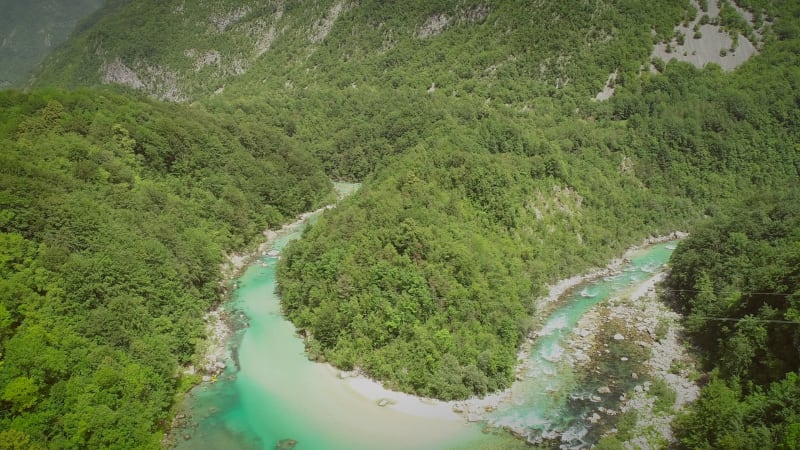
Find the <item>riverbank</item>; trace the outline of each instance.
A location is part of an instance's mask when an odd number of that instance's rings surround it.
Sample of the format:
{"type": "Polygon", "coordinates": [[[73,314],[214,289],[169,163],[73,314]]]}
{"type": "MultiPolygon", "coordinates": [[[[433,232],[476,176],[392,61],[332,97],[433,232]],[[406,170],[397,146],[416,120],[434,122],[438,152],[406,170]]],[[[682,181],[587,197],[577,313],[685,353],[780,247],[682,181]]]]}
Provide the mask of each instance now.
{"type": "Polygon", "coordinates": [[[259,258],[268,255],[278,237],[287,234],[305,224],[310,218],[320,214],[326,210],[334,208],[339,201],[355,192],[361,185],[356,183],[344,183],[334,182],[334,189],[337,197],[336,202],[324,206],[313,211],[302,213],[292,222],[285,224],[278,230],[267,229],[262,232],[263,239],[252,251],[234,252],[225,255],[225,261],[219,266],[222,277],[220,284],[220,300],[216,307],[203,316],[206,323],[206,337],[205,348],[201,350],[197,365],[191,365],[183,369],[183,374],[188,375],[202,374],[202,382],[210,382],[213,376],[220,374],[226,368],[226,361],[231,360],[231,350],[229,344],[235,330],[232,321],[226,308],[226,301],[238,286],[233,280],[239,278],[247,267],[259,258]]]}
{"type": "Polygon", "coordinates": [[[374,402],[376,406],[390,409],[405,414],[422,418],[455,421],[462,421],[462,416],[453,410],[453,402],[447,402],[417,396],[387,389],[379,382],[362,375],[356,371],[347,372],[339,370],[329,364],[325,364],[330,374],[342,380],[354,394],[374,402]]]}
{"type": "Polygon", "coordinates": [[[620,440],[628,448],[654,448],[665,447],[674,440],[670,424],[685,405],[697,399],[700,389],[693,380],[696,363],[683,344],[680,316],[661,302],[656,288],[667,276],[667,272],[661,272],[632,287],[629,291],[608,300],[582,317],[569,343],[575,361],[583,371],[598,373],[616,358],[629,368],[620,377],[598,388],[592,396],[597,405],[588,420],[594,424],[609,422],[602,434],[620,440]],[[619,356],[622,341],[627,341],[630,347],[644,350],[646,356],[641,360],[631,356],[619,356]],[[608,396],[619,396],[618,408],[609,408],[604,400],[608,396]],[[624,429],[617,428],[617,415],[628,415],[624,429]]]}
{"type": "MultiPolygon", "coordinates": [[[[474,397],[465,400],[443,401],[420,397],[410,394],[389,390],[379,382],[371,379],[356,370],[348,372],[339,370],[326,363],[330,375],[337,377],[347,384],[354,394],[372,401],[379,406],[419,417],[476,422],[486,421],[487,415],[512,402],[513,387],[481,397],[474,397]]],[[[559,281],[548,288],[548,295],[538,300],[539,307],[545,315],[557,305],[559,299],[568,291],[579,285],[598,278],[612,275],[619,272],[622,266],[635,254],[648,246],[686,237],[686,233],[677,231],[667,235],[647,238],[640,244],[628,248],[621,257],[613,259],[605,268],[594,270],[559,281]]],[[[518,356],[519,363],[516,369],[516,382],[524,380],[525,374],[529,372],[530,362],[529,351],[536,339],[536,333],[532,333],[528,340],[519,351],[518,356]]],[[[654,278],[640,283],[631,295],[642,295],[650,290],[656,281],[654,278]]]]}
{"type": "MultiPolygon", "coordinates": [[[[646,248],[653,245],[687,237],[688,233],[680,231],[675,231],[667,235],[646,237],[640,244],[629,247],[621,256],[610,261],[608,265],[603,268],[596,269],[558,281],[548,287],[548,294],[537,301],[537,310],[542,317],[547,317],[558,305],[561,298],[569,291],[580,285],[599,278],[611,276],[619,272],[624,264],[630,261],[632,256],[646,248]]],[[[467,420],[473,422],[486,420],[487,415],[511,403],[513,398],[514,385],[506,390],[488,395],[482,398],[476,397],[461,401],[451,402],[455,411],[460,413],[467,420]]],[[[515,374],[516,383],[523,381],[532,368],[531,363],[530,352],[537,339],[540,330],[535,330],[530,335],[519,351],[517,357],[518,363],[515,374]]],[[[645,281],[637,286],[637,291],[647,292],[656,281],[645,281]]],[[[580,353],[576,356],[579,360],[584,357],[580,353]]]]}
{"type": "Polygon", "coordinates": [[[603,268],[592,270],[586,273],[561,280],[552,285],[548,286],[549,291],[547,296],[542,297],[537,303],[538,308],[547,307],[548,304],[558,301],[561,296],[567,291],[585,282],[601,277],[608,276],[618,271],[626,261],[629,261],[631,256],[642,249],[655,244],[681,239],[688,237],[688,233],[681,231],[675,231],[667,235],[657,236],[651,236],[644,239],[641,244],[630,247],[624,252],[622,256],[611,260],[608,265],[603,268]]]}
{"type": "MultiPolygon", "coordinates": [[[[379,383],[355,373],[340,372],[329,365],[309,361],[296,329],[281,314],[280,301],[275,292],[276,257],[267,257],[252,265],[238,281],[239,287],[232,306],[246,316],[249,325],[238,335],[236,370],[227,368],[217,383],[203,383],[191,392],[182,411],[184,419],[173,435],[184,438],[176,443],[178,449],[266,447],[286,439],[296,440],[304,448],[348,449],[387,448],[421,449],[436,448],[512,448],[526,445],[524,440],[517,440],[509,433],[499,430],[504,424],[495,424],[497,405],[506,405],[524,415],[530,412],[529,404],[519,405],[521,391],[517,390],[512,403],[511,390],[480,398],[459,402],[442,402],[387,390],[379,383]],[[488,421],[488,425],[471,423],[488,421]]],[[[303,230],[301,225],[275,240],[274,249],[279,252],[290,240],[298,238],[303,230]]],[[[534,374],[519,373],[521,381],[511,387],[533,383],[525,389],[547,393],[546,387],[539,390],[534,374]]],[[[635,266],[643,266],[642,255],[633,255],[635,266]]],[[[656,267],[666,261],[662,255],[655,263],[650,262],[648,266],[656,267]]],[[[562,328],[568,333],[573,327],[577,318],[562,328]]]]}
{"type": "MultiPolygon", "coordinates": [[[[220,283],[220,298],[216,306],[204,315],[206,326],[206,339],[198,348],[198,356],[195,363],[183,367],[181,373],[190,383],[192,389],[215,382],[224,372],[228,364],[234,359],[231,344],[235,331],[242,326],[247,326],[246,317],[240,314],[238,318],[232,317],[228,307],[228,302],[234,290],[239,287],[235,280],[242,276],[249,266],[261,257],[269,255],[277,239],[303,226],[310,218],[336,206],[339,201],[356,191],[361,184],[333,182],[337,199],[335,203],[329,204],[310,212],[301,213],[293,222],[285,224],[278,230],[267,229],[262,232],[263,241],[252,244],[253,248],[248,251],[227,253],[219,269],[222,276],[220,283]],[[243,324],[237,326],[237,321],[243,324]]],[[[163,447],[171,447],[179,440],[174,431],[183,428],[191,420],[186,413],[179,412],[182,408],[183,392],[178,395],[172,420],[164,435],[162,442],[163,447]]]]}

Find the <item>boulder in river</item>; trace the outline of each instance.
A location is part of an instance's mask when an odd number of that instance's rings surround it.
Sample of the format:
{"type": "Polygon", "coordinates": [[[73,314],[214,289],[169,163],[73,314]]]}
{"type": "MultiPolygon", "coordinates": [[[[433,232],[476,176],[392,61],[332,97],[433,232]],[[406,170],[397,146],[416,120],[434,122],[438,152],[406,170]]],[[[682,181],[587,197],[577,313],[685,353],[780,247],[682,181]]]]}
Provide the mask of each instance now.
{"type": "Polygon", "coordinates": [[[376,402],[378,406],[383,407],[384,407],[393,403],[393,401],[389,399],[385,398],[381,398],[376,402]]]}
{"type": "Polygon", "coordinates": [[[483,420],[483,418],[481,415],[473,413],[469,413],[467,417],[468,422],[478,422],[483,420]]]}
{"type": "Polygon", "coordinates": [[[290,450],[294,448],[297,444],[297,441],[293,439],[282,439],[277,442],[275,446],[275,450],[290,450]]]}

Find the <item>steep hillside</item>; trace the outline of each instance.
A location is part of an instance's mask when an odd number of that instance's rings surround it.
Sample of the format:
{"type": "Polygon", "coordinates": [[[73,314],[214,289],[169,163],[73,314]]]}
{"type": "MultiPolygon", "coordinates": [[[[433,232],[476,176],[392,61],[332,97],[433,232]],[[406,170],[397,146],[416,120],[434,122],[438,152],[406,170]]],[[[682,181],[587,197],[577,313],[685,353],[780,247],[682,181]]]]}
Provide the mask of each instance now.
{"type": "MultiPolygon", "coordinates": [[[[129,98],[99,91],[49,92],[30,94],[0,93],[0,384],[0,448],[156,448],[176,393],[193,380],[177,378],[178,366],[197,359],[197,346],[204,337],[204,314],[219,297],[223,251],[239,248],[268,226],[274,226],[328,199],[330,183],[314,160],[286,140],[279,145],[252,144],[234,120],[194,109],[129,98]]],[[[270,134],[269,127],[263,126],[262,135],[270,134]]]]}
{"type": "Polygon", "coordinates": [[[105,0],[82,0],[66,2],[56,2],[44,0],[21,1],[17,0],[1,0],[0,5],[0,38],[3,42],[0,46],[0,89],[23,84],[29,73],[35,66],[43,61],[47,55],[65,42],[79,21],[85,18],[101,7],[105,0]]]}
{"type": "Polygon", "coordinates": [[[627,1],[515,2],[461,0],[396,2],[374,1],[274,1],[254,3],[240,0],[162,2],[152,1],[122,2],[93,27],[80,33],[65,50],[51,58],[34,85],[87,85],[116,82],[164,99],[186,101],[229,90],[249,97],[255,92],[295,89],[317,86],[342,88],[377,87],[384,89],[406,87],[420,95],[438,88],[450,94],[475,92],[503,103],[516,103],[569,86],[588,96],[599,90],[608,74],[616,69],[636,70],[651,52],[651,29],[664,38],[672,34],[672,26],[690,9],[686,1],[678,0],[648,4],[627,1]]]}
{"type": "Polygon", "coordinates": [[[722,208],[676,249],[668,287],[677,307],[685,314],[687,327],[703,355],[706,368],[710,373],[710,382],[703,388],[700,398],[678,424],[677,429],[683,448],[795,448],[800,442],[800,291],[800,198],[796,185],[787,192],[758,194],[722,208]]]}
{"type": "MultiPolygon", "coordinates": [[[[31,86],[109,86],[100,90],[11,94],[3,98],[3,230],[9,243],[3,277],[20,284],[0,309],[2,423],[7,437],[58,446],[148,446],[166,416],[176,363],[189,359],[200,327],[198,316],[211,301],[219,249],[241,246],[258,230],[319,203],[330,187],[326,177],[365,181],[362,190],[311,227],[302,241],[287,247],[279,272],[285,312],[306,335],[310,356],[347,368],[357,367],[399,389],[442,398],[460,398],[501,388],[510,384],[518,346],[537,317],[536,298],[545,283],[599,264],[645,236],[684,227],[715,211],[719,201],[797,184],[800,173],[800,77],[800,9],[792,1],[742,1],[740,5],[771,19],[758,55],[728,74],[712,63],[701,70],[682,62],[649,61],[654,44],[672,39],[676,24],[689,23],[699,11],[687,1],[474,1],[248,2],[231,0],[166,2],[114,1],[44,65],[31,86]],[[129,434],[110,435],[124,413],[128,391],[110,392],[119,382],[115,359],[145,367],[150,354],[166,355],[150,373],[164,386],[129,434]],[[151,286],[117,265],[119,253],[144,268],[159,266],[148,254],[162,255],[178,266],[151,286]],[[41,299],[65,296],[67,342],[42,335],[63,311],[41,299]],[[22,354],[28,339],[46,343],[54,358],[26,363],[22,354]],[[85,341],[100,346],[76,372],[61,363],[79,353],[85,341]],[[615,92],[607,102],[593,99],[610,78],[615,92]],[[43,288],[33,274],[42,274],[59,289],[43,288]],[[161,295],[186,289],[196,297],[161,295]],[[145,317],[145,321],[115,322],[130,315],[145,317]],[[185,105],[141,100],[139,94],[185,105]]],[[[144,398],[142,383],[133,367],[131,387],[144,398]]]]}
{"type": "MultiPolygon", "coordinates": [[[[536,316],[535,298],[544,283],[597,264],[647,235],[689,225],[723,199],[754,190],[782,190],[799,180],[796,90],[797,43],[789,37],[798,26],[788,5],[776,26],[780,34],[741,70],[728,76],[715,67],[702,71],[674,61],[661,68],[664,74],[626,78],[608,104],[580,103],[578,112],[563,109],[569,100],[538,99],[532,111],[431,94],[411,116],[399,115],[396,125],[418,120],[426,126],[404,128],[413,131],[414,142],[370,177],[361,194],[328,216],[288,252],[281,268],[282,298],[289,317],[307,332],[310,352],[344,368],[357,367],[399,389],[444,398],[458,398],[509,385],[518,347],[536,316]]],[[[387,113],[404,100],[387,99],[387,113]]]]}

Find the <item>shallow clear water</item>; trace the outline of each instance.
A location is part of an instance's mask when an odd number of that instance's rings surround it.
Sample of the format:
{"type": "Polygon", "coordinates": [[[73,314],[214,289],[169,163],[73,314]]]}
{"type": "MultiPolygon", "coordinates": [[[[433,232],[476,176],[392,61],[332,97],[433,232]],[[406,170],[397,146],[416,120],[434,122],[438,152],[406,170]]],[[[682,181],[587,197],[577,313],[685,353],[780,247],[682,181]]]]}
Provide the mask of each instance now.
{"type": "MultiPolygon", "coordinates": [[[[346,382],[331,375],[329,366],[309,362],[304,353],[304,347],[293,326],[281,316],[279,300],[275,294],[275,266],[278,258],[266,257],[251,265],[239,281],[239,288],[228,308],[238,314],[244,314],[250,325],[235,338],[239,367],[231,361],[218,382],[195,387],[184,406],[194,424],[178,433],[177,449],[274,449],[282,439],[297,440],[296,449],[406,449],[507,448],[524,445],[506,433],[482,434],[485,424],[468,424],[461,421],[420,417],[377,406],[375,402],[356,394],[346,382]]],[[[552,431],[563,431],[580,423],[579,415],[566,408],[568,396],[580,389],[562,345],[582,314],[601,301],[626,289],[633,282],[644,279],[668,260],[671,250],[663,244],[649,248],[633,258],[631,266],[616,276],[580,287],[547,320],[531,352],[532,375],[514,385],[514,403],[502,408],[492,415],[489,422],[498,426],[514,424],[530,431],[531,437],[552,431]]],[[[273,248],[280,250],[291,240],[300,237],[302,226],[279,237],[273,248]]]]}
{"type": "Polygon", "coordinates": [[[528,362],[530,368],[524,381],[515,383],[512,389],[512,402],[499,408],[490,418],[489,423],[496,426],[525,430],[529,440],[536,442],[557,438],[566,433],[569,437],[565,441],[572,441],[577,445],[583,444],[581,438],[588,431],[582,419],[587,410],[588,398],[594,388],[580,385],[584,378],[574,371],[571,355],[565,350],[566,343],[581,317],[595,305],[613,296],[624,295],[633,285],[650,277],[667,263],[675,243],[662,243],[641,250],[616,274],[588,282],[569,291],[562,297],[557,310],[553,312],[543,326],[532,346],[528,362]]]}

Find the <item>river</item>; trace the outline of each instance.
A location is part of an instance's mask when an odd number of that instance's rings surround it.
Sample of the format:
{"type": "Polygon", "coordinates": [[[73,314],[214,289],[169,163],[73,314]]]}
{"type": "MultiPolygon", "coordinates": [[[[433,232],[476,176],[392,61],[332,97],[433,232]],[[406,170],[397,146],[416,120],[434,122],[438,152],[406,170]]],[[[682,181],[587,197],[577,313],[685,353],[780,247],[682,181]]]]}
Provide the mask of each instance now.
{"type": "MultiPolygon", "coordinates": [[[[533,439],[544,434],[585,428],[581,403],[574,401],[585,388],[578,384],[562,344],[581,316],[593,306],[657,271],[669,258],[671,245],[659,244],[648,248],[635,255],[629,265],[616,275],[580,286],[567,293],[541,329],[529,353],[529,374],[512,387],[512,401],[486,417],[487,422],[468,423],[461,417],[450,412],[442,413],[442,404],[418,401],[419,408],[403,408],[408,402],[382,407],[351,380],[341,379],[331,366],[310,362],[304,354],[304,346],[293,325],[283,318],[275,291],[275,267],[279,257],[264,257],[252,264],[238,281],[239,286],[227,308],[248,323],[234,338],[238,364],[231,361],[216,383],[204,383],[194,388],[182,406],[189,419],[187,427],[177,430],[177,449],[262,449],[289,448],[294,444],[296,449],[412,449],[525,448],[524,443],[502,429],[486,432],[494,427],[508,427],[526,431],[522,433],[533,439]]],[[[301,236],[304,224],[282,232],[273,244],[279,252],[288,242],[301,236]]]]}

